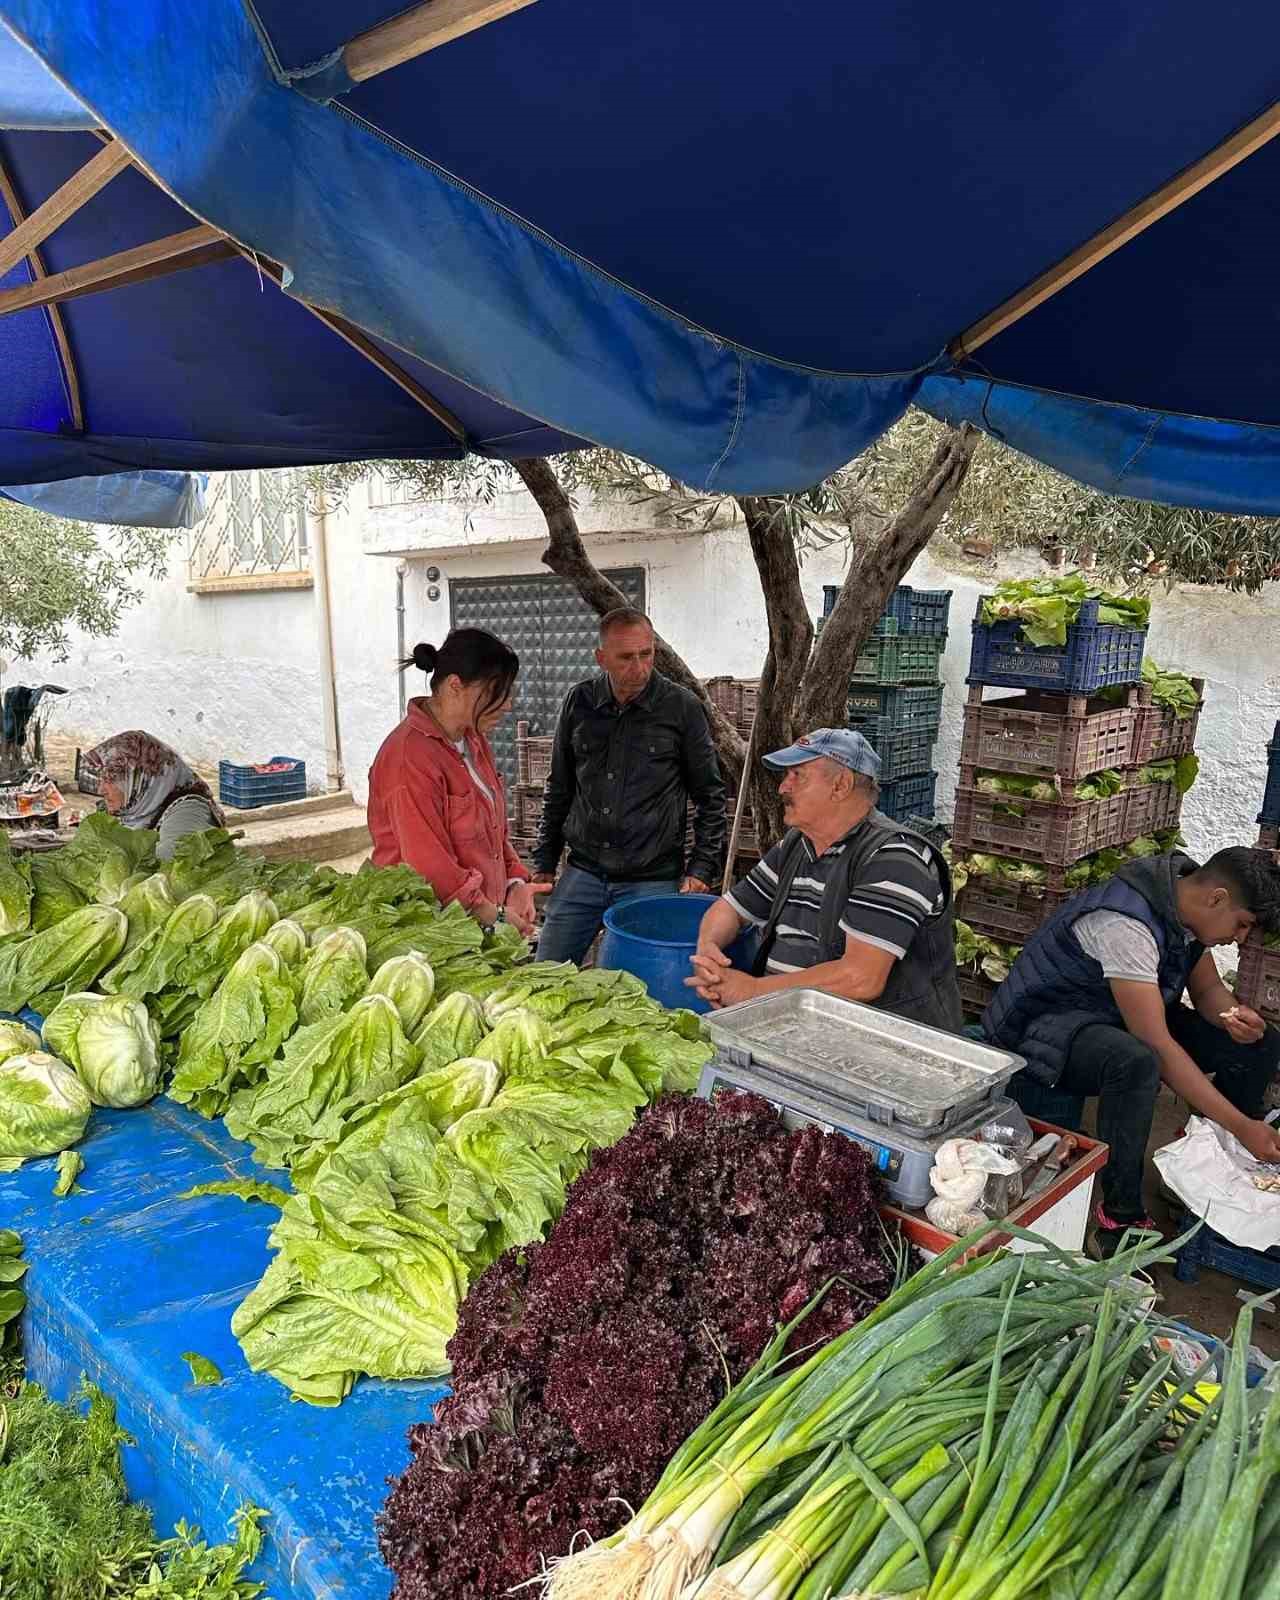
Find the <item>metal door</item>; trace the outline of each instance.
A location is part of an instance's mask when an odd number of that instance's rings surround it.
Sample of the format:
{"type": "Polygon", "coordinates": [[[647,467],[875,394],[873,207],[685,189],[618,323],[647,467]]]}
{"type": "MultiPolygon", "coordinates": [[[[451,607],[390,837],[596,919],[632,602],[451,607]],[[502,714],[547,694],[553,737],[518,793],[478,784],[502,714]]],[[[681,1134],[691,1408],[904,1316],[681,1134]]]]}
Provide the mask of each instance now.
{"type": "MultiPolygon", "coordinates": [[[[480,626],[498,635],[519,654],[521,667],[515,691],[513,712],[491,736],[495,757],[511,790],[516,782],[515,731],[517,720],[529,721],[531,734],[553,734],[561,705],[570,688],[593,671],[599,618],[569,581],[552,576],[533,575],[453,580],[450,584],[451,626],[480,626]]],[[[604,574],[620,589],[629,605],[645,608],[645,575],[642,568],[609,570],[604,574]]]]}

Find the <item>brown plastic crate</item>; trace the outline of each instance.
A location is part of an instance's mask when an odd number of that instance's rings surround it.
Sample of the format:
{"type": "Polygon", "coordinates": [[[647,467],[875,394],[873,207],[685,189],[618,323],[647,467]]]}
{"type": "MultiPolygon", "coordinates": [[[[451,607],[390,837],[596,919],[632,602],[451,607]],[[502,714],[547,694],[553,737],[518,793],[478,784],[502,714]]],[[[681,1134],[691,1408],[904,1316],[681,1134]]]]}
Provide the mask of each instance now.
{"type": "Polygon", "coordinates": [[[1050,865],[1066,866],[1100,849],[1124,843],[1136,835],[1127,831],[1130,805],[1130,791],[1095,801],[1032,801],[977,790],[975,769],[964,765],[956,795],[952,841],[956,848],[1000,854],[1050,865]]]}
{"type": "Polygon", "coordinates": [[[1263,825],[1260,830],[1257,846],[1259,849],[1275,851],[1280,848],[1280,826],[1272,825],[1263,825]]]}
{"type": "Polygon", "coordinates": [[[1203,706],[1204,680],[1193,677],[1192,682],[1199,697],[1197,708],[1190,717],[1180,720],[1168,708],[1155,705],[1149,688],[1144,684],[1139,690],[1140,700],[1133,762],[1139,766],[1177,757],[1194,752],[1200,716],[1203,706]]]}
{"type": "Polygon", "coordinates": [[[759,689],[759,680],[741,680],[728,676],[721,676],[704,680],[704,686],[711,701],[734,725],[737,732],[744,738],[748,736],[756,713],[759,689]]]}
{"type": "Polygon", "coordinates": [[[1128,704],[1116,707],[1086,697],[1030,692],[1011,698],[983,702],[983,685],[971,685],[964,715],[961,760],[965,765],[1032,775],[1057,775],[1064,787],[1096,772],[1134,764],[1134,744],[1141,714],[1137,691],[1130,691],[1128,704]]]}
{"type": "Polygon", "coordinates": [[[1256,933],[1240,948],[1240,959],[1235,991],[1238,1001],[1258,1011],[1268,1022],[1280,1024],[1280,947],[1265,947],[1260,933],[1256,933]]]}
{"type": "Polygon", "coordinates": [[[1131,840],[1165,830],[1178,827],[1181,813],[1182,796],[1175,784],[1170,783],[1138,784],[1127,791],[1128,806],[1127,839],[1131,840]]]}
{"type": "Polygon", "coordinates": [[[518,733],[516,742],[517,780],[520,785],[543,787],[550,774],[555,736],[527,735],[518,733]]]}
{"type": "Polygon", "coordinates": [[[514,815],[513,832],[525,837],[537,837],[544,801],[544,788],[540,785],[517,784],[514,793],[514,815]]]}
{"type": "Polygon", "coordinates": [[[965,968],[957,968],[957,985],[959,990],[963,1014],[968,1018],[978,1020],[989,1004],[997,985],[980,973],[974,973],[965,968]]]}
{"type": "Polygon", "coordinates": [[[1062,887],[1040,887],[1014,884],[991,879],[971,877],[957,896],[955,916],[980,933],[1001,943],[1022,944],[1076,892],[1062,887]]]}

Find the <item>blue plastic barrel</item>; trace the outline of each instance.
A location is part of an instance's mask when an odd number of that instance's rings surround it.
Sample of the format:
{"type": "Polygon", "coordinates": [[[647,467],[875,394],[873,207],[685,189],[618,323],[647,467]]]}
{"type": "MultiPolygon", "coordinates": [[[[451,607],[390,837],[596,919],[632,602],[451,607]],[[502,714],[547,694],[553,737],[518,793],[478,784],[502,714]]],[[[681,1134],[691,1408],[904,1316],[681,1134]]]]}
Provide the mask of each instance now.
{"type": "MultiPolygon", "coordinates": [[[[695,951],[700,922],[716,896],[688,894],[637,897],[610,908],[604,915],[605,930],[597,958],[598,966],[626,971],[641,979],[653,999],[668,1007],[705,1012],[710,1008],[683,981],[693,974],[689,959],[695,951]]],[[[734,966],[744,971],[749,967],[753,940],[750,934],[743,934],[727,952],[734,966]]]]}

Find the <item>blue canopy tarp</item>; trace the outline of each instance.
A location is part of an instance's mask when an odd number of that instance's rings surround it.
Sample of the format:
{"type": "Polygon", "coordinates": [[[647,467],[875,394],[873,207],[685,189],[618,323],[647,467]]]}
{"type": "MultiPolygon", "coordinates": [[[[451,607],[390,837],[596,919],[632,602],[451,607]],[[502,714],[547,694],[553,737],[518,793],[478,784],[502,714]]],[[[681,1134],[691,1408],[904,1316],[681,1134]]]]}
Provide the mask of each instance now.
{"type": "MultiPolygon", "coordinates": [[[[817,6],[788,16],[723,0],[589,6],[582,0],[544,0],[364,81],[353,83],[345,43],[406,9],[402,0],[211,0],[195,12],[184,0],[0,0],[0,16],[67,88],[194,214],[288,269],[290,293],[340,314],[423,363],[423,383],[447,388],[443,374],[561,432],[631,450],[696,485],[741,491],[804,487],[849,459],[918,397],[939,414],[1007,420],[1009,440],[1103,487],[1244,511],[1280,511],[1280,313],[1272,289],[1280,142],[1267,145],[966,359],[947,352],[966,329],[1280,99],[1280,11],[1249,0],[1221,0],[1209,28],[1198,0],[1083,0],[1070,8],[909,0],[890,7],[817,6]]],[[[242,268],[226,263],[96,299],[187,297],[242,268]]],[[[39,195],[51,178],[20,140],[82,137],[13,134],[4,141],[39,195]]],[[[129,173],[91,203],[134,220],[129,173]]],[[[402,441],[360,438],[350,454],[403,454],[402,441]]],[[[149,444],[178,453],[172,429],[149,444]]],[[[173,384],[155,388],[169,417],[173,384]]]]}
{"type": "Polygon", "coordinates": [[[207,480],[206,475],[155,471],[136,471],[98,477],[66,479],[52,483],[0,486],[0,496],[53,516],[109,525],[181,529],[194,528],[205,516],[207,480]]]}

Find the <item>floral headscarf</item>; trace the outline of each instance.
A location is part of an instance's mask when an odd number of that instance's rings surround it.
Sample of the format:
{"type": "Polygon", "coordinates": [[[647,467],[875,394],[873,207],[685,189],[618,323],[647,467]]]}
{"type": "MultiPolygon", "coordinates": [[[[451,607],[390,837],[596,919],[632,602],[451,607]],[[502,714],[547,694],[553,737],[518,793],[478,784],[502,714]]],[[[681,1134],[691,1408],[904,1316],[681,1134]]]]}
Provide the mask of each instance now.
{"type": "Polygon", "coordinates": [[[223,826],[226,820],[207,783],[196,775],[175,751],[160,740],[138,729],[115,735],[97,745],[82,757],[82,769],[118,788],[125,797],[117,818],[131,828],[144,829],[157,827],[165,811],[177,800],[196,795],[208,801],[214,826],[223,826]]]}

